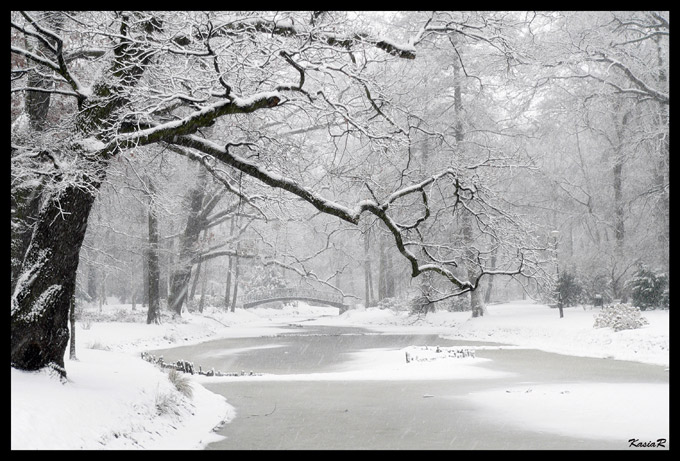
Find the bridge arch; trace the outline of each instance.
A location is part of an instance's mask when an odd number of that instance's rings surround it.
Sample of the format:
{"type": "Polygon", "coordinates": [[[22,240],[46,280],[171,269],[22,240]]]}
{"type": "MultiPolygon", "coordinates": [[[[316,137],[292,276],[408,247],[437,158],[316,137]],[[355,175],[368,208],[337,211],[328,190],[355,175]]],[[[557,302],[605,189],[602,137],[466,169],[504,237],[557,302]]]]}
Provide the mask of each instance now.
{"type": "Polygon", "coordinates": [[[326,292],[310,289],[288,288],[279,288],[252,294],[248,294],[244,297],[243,304],[244,309],[271,302],[282,301],[282,302],[300,300],[339,308],[341,314],[349,308],[343,301],[343,296],[336,293],[326,292]]]}

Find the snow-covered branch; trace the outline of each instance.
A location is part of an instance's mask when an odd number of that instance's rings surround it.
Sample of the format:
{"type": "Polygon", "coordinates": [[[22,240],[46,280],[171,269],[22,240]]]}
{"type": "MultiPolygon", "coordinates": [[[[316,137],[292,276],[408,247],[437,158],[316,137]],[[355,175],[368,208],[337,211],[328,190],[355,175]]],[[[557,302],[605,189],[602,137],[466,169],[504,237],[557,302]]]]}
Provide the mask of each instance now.
{"type": "MultiPolygon", "coordinates": [[[[621,62],[598,52],[597,57],[591,59],[595,61],[609,63],[611,66],[621,70],[628,80],[635,85],[640,93],[648,96],[663,104],[670,105],[670,98],[668,94],[657,90],[649,86],[628,67],[621,62]]],[[[615,87],[622,92],[634,92],[636,89],[624,89],[604,79],[598,78],[600,80],[615,87]]]]}
{"type": "Polygon", "coordinates": [[[278,105],[282,98],[278,92],[262,92],[246,98],[234,97],[232,101],[226,99],[210,105],[178,120],[156,125],[148,128],[120,135],[113,142],[123,148],[150,144],[163,141],[167,141],[175,137],[195,133],[199,128],[210,126],[218,118],[225,115],[250,113],[260,109],[274,107],[278,105]]]}
{"type": "Polygon", "coordinates": [[[236,20],[230,20],[214,26],[214,34],[250,31],[284,36],[299,36],[304,39],[346,49],[352,51],[357,44],[366,43],[397,57],[407,59],[416,59],[416,50],[411,44],[400,44],[386,38],[372,36],[366,33],[356,33],[349,35],[341,35],[322,32],[312,29],[306,30],[295,24],[290,20],[272,20],[264,18],[247,18],[236,20]]]}

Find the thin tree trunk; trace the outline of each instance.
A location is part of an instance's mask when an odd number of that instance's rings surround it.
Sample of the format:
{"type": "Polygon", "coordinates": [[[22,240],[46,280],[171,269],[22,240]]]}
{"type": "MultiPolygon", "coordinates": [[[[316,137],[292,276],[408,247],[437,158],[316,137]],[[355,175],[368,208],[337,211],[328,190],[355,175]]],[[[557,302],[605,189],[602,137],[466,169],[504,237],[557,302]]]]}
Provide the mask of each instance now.
{"type": "Polygon", "coordinates": [[[205,265],[204,273],[201,282],[201,296],[199,304],[199,312],[202,314],[205,306],[205,299],[207,283],[208,275],[208,261],[205,261],[204,265],[205,265]]]}
{"type": "Polygon", "coordinates": [[[226,283],[225,293],[224,300],[224,304],[225,310],[229,310],[230,306],[230,297],[232,278],[233,263],[233,259],[230,255],[228,258],[228,265],[226,283]]]}
{"type": "Polygon", "coordinates": [[[107,305],[106,286],[106,275],[103,275],[99,277],[99,307],[101,313],[102,309],[103,305],[107,305]]]}
{"type": "Polygon", "coordinates": [[[70,360],[77,360],[76,353],[76,330],[75,307],[75,296],[72,296],[70,306],[69,318],[70,320],[70,347],[69,356],[70,360]]]}
{"type": "Polygon", "coordinates": [[[367,308],[371,306],[372,283],[371,276],[370,246],[370,229],[367,225],[364,235],[364,274],[365,296],[365,307],[367,308]]]}
{"type": "Polygon", "coordinates": [[[87,285],[87,293],[90,298],[90,302],[94,302],[98,299],[97,276],[97,269],[94,263],[91,259],[88,264],[89,268],[88,270],[87,285]]]}
{"type": "MultiPolygon", "coordinates": [[[[614,121],[617,137],[614,154],[614,161],[612,185],[614,198],[614,225],[615,247],[616,261],[614,265],[615,266],[623,263],[625,257],[624,248],[625,237],[623,187],[623,169],[625,158],[625,134],[628,122],[631,112],[627,110],[619,123],[617,116],[622,110],[620,100],[615,104],[616,112],[614,121]]],[[[612,280],[612,290],[615,298],[622,297],[621,288],[616,280],[612,280]]]]}
{"type": "Polygon", "coordinates": [[[179,256],[176,269],[172,273],[170,279],[170,289],[168,307],[177,315],[181,315],[182,306],[187,296],[193,263],[192,261],[198,241],[200,233],[205,224],[199,217],[204,199],[208,176],[208,170],[199,164],[198,176],[196,185],[189,193],[189,208],[185,230],[180,239],[180,243],[179,256]]]}
{"type": "MultiPolygon", "coordinates": [[[[624,149],[625,143],[625,134],[630,114],[630,112],[626,112],[623,116],[620,123],[616,123],[617,141],[614,163],[613,172],[614,209],[615,219],[614,229],[616,245],[616,251],[620,260],[623,255],[623,249],[625,233],[624,220],[624,206],[622,188],[623,190],[622,176],[625,157],[624,149]]],[[[620,104],[616,104],[617,113],[620,113],[620,104]]]]}
{"type": "MultiPolygon", "coordinates": [[[[237,299],[238,291],[239,267],[239,259],[237,255],[234,259],[234,275],[233,290],[233,294],[230,308],[231,312],[235,312],[236,303],[237,299]]],[[[238,254],[238,249],[240,245],[237,244],[237,252],[238,254]]]]}
{"type": "Polygon", "coordinates": [[[391,259],[388,249],[389,247],[385,238],[380,238],[379,279],[378,296],[379,300],[394,297],[394,276],[392,268],[391,259]]]}
{"type": "MultiPolygon", "coordinates": [[[[669,194],[668,190],[665,186],[670,180],[668,167],[669,163],[670,143],[669,116],[669,106],[665,106],[660,109],[662,111],[659,120],[658,140],[659,144],[659,156],[655,166],[654,186],[660,191],[661,196],[659,202],[660,206],[657,215],[659,233],[657,239],[661,248],[661,262],[664,268],[665,274],[670,274],[669,267],[670,220],[669,194]]],[[[654,37],[657,47],[658,80],[660,84],[660,88],[666,89],[668,84],[668,79],[664,62],[661,44],[661,36],[654,37]]]]}
{"type": "MultiPolygon", "coordinates": [[[[47,123],[47,117],[50,105],[51,97],[51,93],[47,92],[33,91],[27,91],[25,102],[26,111],[29,117],[29,124],[31,128],[36,131],[43,131],[47,123]]],[[[27,79],[27,86],[30,88],[49,88],[52,84],[51,79],[43,77],[50,72],[45,66],[39,65],[36,69],[28,72],[27,79]]],[[[39,40],[27,37],[26,46],[29,51],[39,54],[49,56],[50,52],[47,46],[39,40]]],[[[45,16],[45,20],[49,26],[55,30],[59,29],[63,21],[63,16],[61,12],[54,11],[45,16]]]]}
{"type": "Polygon", "coordinates": [[[142,259],[142,307],[148,307],[149,301],[149,290],[148,292],[149,285],[148,274],[149,276],[148,263],[148,250],[143,254],[142,259]]]}
{"type": "MultiPolygon", "coordinates": [[[[230,296],[232,280],[233,262],[233,258],[229,255],[228,262],[228,268],[227,272],[225,293],[224,300],[224,304],[225,310],[230,310],[230,296]]],[[[236,215],[233,215],[230,220],[230,224],[229,239],[233,236],[235,225],[236,220],[238,219],[236,215]]]]}
{"type": "MultiPolygon", "coordinates": [[[[463,118],[463,110],[461,88],[460,63],[457,57],[454,57],[453,66],[454,102],[456,120],[454,126],[456,143],[459,149],[464,150],[463,144],[465,135],[462,122],[463,118]]],[[[462,216],[463,237],[467,262],[466,261],[468,279],[472,282],[476,280],[479,273],[479,269],[475,267],[474,259],[477,257],[473,249],[474,243],[474,239],[472,223],[472,217],[469,211],[461,208],[462,216]]],[[[479,317],[484,315],[484,305],[479,288],[470,292],[470,305],[472,312],[472,317],[479,317]]],[[[451,44],[455,46],[454,38],[451,44]]]]}
{"type": "Polygon", "coordinates": [[[199,279],[200,279],[202,270],[204,265],[202,261],[198,261],[200,262],[196,266],[196,268],[189,296],[187,300],[187,305],[193,306],[194,301],[199,279]]]}
{"type": "MultiPolygon", "coordinates": [[[[484,303],[485,305],[489,303],[491,299],[491,296],[493,288],[494,276],[489,274],[488,279],[488,283],[484,299],[484,303]]],[[[497,258],[497,252],[498,246],[494,246],[492,250],[491,262],[490,263],[492,270],[495,269],[496,262],[497,258]]]]}
{"type": "Polygon", "coordinates": [[[159,248],[159,236],[157,216],[154,193],[155,191],[153,183],[149,180],[149,190],[152,194],[149,198],[148,222],[149,236],[149,246],[147,250],[148,283],[149,305],[147,313],[147,324],[161,324],[160,299],[160,279],[159,256],[158,252],[159,248]]]}

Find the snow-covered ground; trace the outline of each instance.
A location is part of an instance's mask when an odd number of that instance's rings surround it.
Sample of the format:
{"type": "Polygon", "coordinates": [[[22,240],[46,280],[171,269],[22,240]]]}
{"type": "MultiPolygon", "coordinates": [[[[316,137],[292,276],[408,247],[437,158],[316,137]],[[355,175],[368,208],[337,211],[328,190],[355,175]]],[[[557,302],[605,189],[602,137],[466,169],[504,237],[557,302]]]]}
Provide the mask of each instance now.
{"type": "MultiPolygon", "coordinates": [[[[304,305],[274,309],[262,307],[225,313],[209,309],[203,314],[185,314],[180,321],[166,320],[162,325],[122,322],[79,322],[76,329],[77,361],[66,359],[67,382],[46,371],[31,373],[11,369],[11,449],[199,449],[220,437],[211,430],[232,420],[236,411],[223,397],[207,391],[200,383],[210,379],[228,380],[245,378],[191,377],[193,392],[191,398],[177,391],[165,372],[139,358],[141,351],[196,343],[211,339],[255,336],[272,333],[270,326],[278,325],[282,332],[292,323],[361,326],[382,332],[435,333],[447,338],[483,340],[571,355],[627,360],[669,366],[669,311],[649,311],[642,314],[650,323],[640,329],[615,332],[609,328],[593,329],[595,309],[568,308],[561,320],[556,310],[526,302],[489,305],[485,317],[472,319],[469,312],[435,312],[419,318],[381,309],[352,310],[337,316],[337,309],[304,305]]],[[[548,385],[486,391],[468,396],[493,416],[540,430],[586,436],[594,431],[603,436],[619,437],[625,432],[643,442],[669,437],[669,385],[645,384],[587,385],[576,383],[548,385]]],[[[357,354],[351,369],[338,375],[314,374],[297,379],[370,379],[371,375],[379,375],[381,379],[405,379],[408,367],[419,366],[419,378],[450,376],[453,365],[457,378],[484,378],[484,371],[474,365],[485,359],[473,358],[404,362],[404,351],[378,351],[357,354]]],[[[410,354],[424,359],[433,352],[410,348],[410,354]]],[[[130,306],[104,306],[105,311],[129,310],[130,306]]],[[[246,379],[288,379],[284,376],[265,376],[246,379]]]]}

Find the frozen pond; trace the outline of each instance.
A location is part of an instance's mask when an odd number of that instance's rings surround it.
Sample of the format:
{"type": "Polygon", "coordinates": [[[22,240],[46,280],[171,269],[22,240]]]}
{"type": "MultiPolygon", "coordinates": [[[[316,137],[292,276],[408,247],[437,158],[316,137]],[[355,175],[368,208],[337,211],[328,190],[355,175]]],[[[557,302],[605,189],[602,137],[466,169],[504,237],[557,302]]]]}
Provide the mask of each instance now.
{"type": "Polygon", "coordinates": [[[643,385],[668,389],[668,373],[663,367],[632,362],[566,356],[527,349],[499,348],[490,343],[445,340],[435,335],[375,334],[358,328],[294,326],[290,333],[261,337],[228,339],[155,352],[169,361],[181,359],[228,372],[251,371],[275,375],[276,379],[234,378],[227,382],[203,382],[207,388],[224,395],[237,412],[236,418],[218,431],[225,439],[209,445],[211,449],[628,449],[628,438],[644,435],[638,433],[623,437],[612,436],[589,427],[589,416],[584,412],[583,431],[560,430],[558,416],[542,415],[553,427],[519,423],[522,419],[523,404],[497,408],[493,397],[499,393],[515,398],[519,392],[554,388],[550,402],[578,398],[578,391],[583,384],[603,386],[607,390],[643,385]],[[369,370],[362,371],[368,378],[342,379],[343,373],[361,366],[356,357],[366,350],[399,350],[412,345],[478,347],[476,357],[482,359],[473,367],[481,373],[439,378],[411,376],[406,379],[382,378],[369,370]],[[565,383],[571,383],[572,396],[566,390],[565,383]]]}

